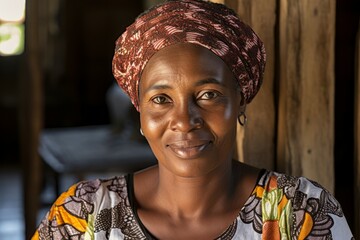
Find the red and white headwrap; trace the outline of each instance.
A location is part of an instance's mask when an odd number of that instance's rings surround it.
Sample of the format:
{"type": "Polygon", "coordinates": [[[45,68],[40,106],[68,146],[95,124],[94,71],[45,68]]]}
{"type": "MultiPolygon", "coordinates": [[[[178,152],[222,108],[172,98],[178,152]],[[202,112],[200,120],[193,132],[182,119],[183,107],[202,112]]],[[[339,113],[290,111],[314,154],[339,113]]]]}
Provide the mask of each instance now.
{"type": "Polygon", "coordinates": [[[142,72],[149,59],[157,52],[165,47],[179,43],[193,43],[204,47],[210,50],[224,61],[237,79],[246,102],[247,104],[251,101],[258,91],[262,82],[264,72],[266,55],[264,46],[261,40],[251,28],[239,19],[236,13],[224,5],[200,0],[172,0],[157,6],[145,12],[135,20],[118,39],[116,43],[115,53],[113,59],[113,74],[119,85],[129,96],[136,109],[139,110],[138,93],[138,87],[142,72]]]}

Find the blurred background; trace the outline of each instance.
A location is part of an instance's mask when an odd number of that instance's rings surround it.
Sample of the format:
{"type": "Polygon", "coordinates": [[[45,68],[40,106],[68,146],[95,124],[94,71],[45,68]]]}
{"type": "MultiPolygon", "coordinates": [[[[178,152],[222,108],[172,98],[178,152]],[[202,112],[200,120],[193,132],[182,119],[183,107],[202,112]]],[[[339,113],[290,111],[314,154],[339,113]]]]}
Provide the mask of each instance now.
{"type": "MultiPolygon", "coordinates": [[[[138,133],[137,113],[130,108],[129,101],[115,88],[111,68],[115,40],[141,12],[159,1],[141,0],[128,1],[120,0],[106,0],[102,1],[86,0],[31,0],[0,0],[0,239],[29,239],[40,219],[59,193],[80,179],[107,175],[119,171],[110,164],[108,170],[96,164],[86,167],[89,171],[82,171],[83,164],[71,161],[67,162],[68,152],[84,153],[79,158],[93,157],[95,161],[97,141],[103,141],[99,144],[114,146],[129,139],[145,149],[144,143],[138,133]]],[[[334,194],[342,205],[351,227],[355,232],[357,213],[354,209],[356,191],[354,170],[356,155],[355,112],[356,104],[356,73],[358,69],[356,60],[356,42],[359,25],[359,0],[337,0],[335,6],[334,83],[334,134],[335,138],[333,151],[335,179],[334,194]]],[[[129,170],[150,164],[153,160],[150,154],[140,157],[148,162],[140,162],[129,170]]],[[[229,0],[224,2],[235,7],[237,0],[229,0]]],[[[106,154],[110,148],[98,149],[106,154]]],[[[117,156],[108,156],[110,163],[117,156]]],[[[275,22],[279,25],[279,20],[275,14],[275,22]]],[[[129,169],[116,166],[125,171],[129,169]]],[[[275,25],[274,32],[279,31],[275,25]]],[[[275,8],[276,13],[282,10],[275,8]]],[[[270,167],[277,169],[275,164],[270,167]]],[[[274,87],[277,93],[275,80],[274,87]]]]}

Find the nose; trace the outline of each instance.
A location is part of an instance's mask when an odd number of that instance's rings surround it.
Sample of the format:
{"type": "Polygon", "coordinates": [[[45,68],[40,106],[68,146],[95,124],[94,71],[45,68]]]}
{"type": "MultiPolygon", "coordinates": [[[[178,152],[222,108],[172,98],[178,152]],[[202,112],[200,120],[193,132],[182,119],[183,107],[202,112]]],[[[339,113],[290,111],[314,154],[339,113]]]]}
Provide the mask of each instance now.
{"type": "Polygon", "coordinates": [[[201,109],[199,107],[194,101],[191,100],[180,104],[173,109],[173,116],[171,121],[170,126],[173,131],[186,132],[190,132],[196,129],[198,129],[202,127],[204,123],[201,113],[201,109]]]}

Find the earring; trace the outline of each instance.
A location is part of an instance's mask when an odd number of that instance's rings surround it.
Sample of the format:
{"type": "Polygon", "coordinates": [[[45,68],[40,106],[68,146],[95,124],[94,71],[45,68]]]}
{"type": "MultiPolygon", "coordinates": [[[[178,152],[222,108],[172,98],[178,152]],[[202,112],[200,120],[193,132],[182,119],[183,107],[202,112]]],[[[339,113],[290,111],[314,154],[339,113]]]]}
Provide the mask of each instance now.
{"type": "Polygon", "coordinates": [[[241,112],[239,116],[238,117],[238,121],[241,126],[245,126],[247,122],[247,117],[245,113],[246,112],[241,112]]]}
{"type": "Polygon", "coordinates": [[[141,128],[140,129],[140,133],[143,137],[144,135],[144,134],[141,128]]]}

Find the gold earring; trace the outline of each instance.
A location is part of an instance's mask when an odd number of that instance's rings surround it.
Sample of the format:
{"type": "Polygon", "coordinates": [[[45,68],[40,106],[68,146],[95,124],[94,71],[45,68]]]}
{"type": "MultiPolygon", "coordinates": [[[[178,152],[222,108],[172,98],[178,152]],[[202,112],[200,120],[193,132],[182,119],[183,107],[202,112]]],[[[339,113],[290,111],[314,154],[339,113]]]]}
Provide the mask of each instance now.
{"type": "Polygon", "coordinates": [[[238,117],[238,121],[241,126],[245,126],[247,122],[247,117],[245,113],[246,112],[241,112],[239,116],[238,117]]]}

